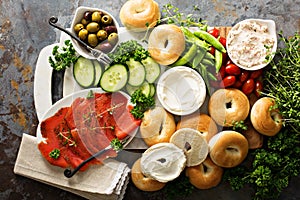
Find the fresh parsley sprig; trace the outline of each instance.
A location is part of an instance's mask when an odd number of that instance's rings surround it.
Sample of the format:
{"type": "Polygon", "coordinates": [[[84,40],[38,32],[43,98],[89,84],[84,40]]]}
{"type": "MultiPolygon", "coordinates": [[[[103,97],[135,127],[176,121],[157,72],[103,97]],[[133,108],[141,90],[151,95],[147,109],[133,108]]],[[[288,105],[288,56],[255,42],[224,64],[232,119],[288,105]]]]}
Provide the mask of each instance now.
{"type": "Polygon", "coordinates": [[[130,111],[134,118],[138,119],[142,119],[144,115],[144,112],[155,105],[155,101],[154,97],[150,96],[147,97],[142,91],[143,90],[137,89],[131,96],[131,101],[134,105],[134,108],[130,111]]]}
{"type": "Polygon", "coordinates": [[[78,57],[76,54],[76,52],[70,40],[65,40],[64,45],[66,46],[59,47],[58,45],[54,46],[52,52],[52,56],[49,56],[48,60],[50,64],[50,65],[54,70],[59,71],[63,70],[69,67],[77,61],[78,57]]]}

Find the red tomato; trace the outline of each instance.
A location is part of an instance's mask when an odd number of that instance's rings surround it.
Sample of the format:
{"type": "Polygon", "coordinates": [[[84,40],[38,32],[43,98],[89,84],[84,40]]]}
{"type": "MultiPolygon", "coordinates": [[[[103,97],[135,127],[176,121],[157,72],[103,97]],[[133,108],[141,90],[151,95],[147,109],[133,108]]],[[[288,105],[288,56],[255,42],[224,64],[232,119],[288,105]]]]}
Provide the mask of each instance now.
{"type": "Polygon", "coordinates": [[[219,41],[225,48],[226,46],[226,38],[225,38],[221,36],[219,39],[219,41]]]}
{"type": "Polygon", "coordinates": [[[222,84],[223,84],[225,88],[226,88],[235,84],[236,80],[236,77],[231,75],[227,76],[226,76],[221,83],[222,84]]]}
{"type": "Polygon", "coordinates": [[[263,71],[261,68],[260,70],[252,71],[250,75],[251,80],[252,79],[255,79],[262,75],[263,71]]]}
{"type": "Polygon", "coordinates": [[[222,64],[225,65],[226,65],[228,56],[227,57],[227,53],[222,53],[222,64]]]}
{"type": "Polygon", "coordinates": [[[241,72],[241,70],[237,65],[233,64],[228,64],[225,68],[225,72],[230,75],[239,75],[241,72]]]}
{"type": "Polygon", "coordinates": [[[255,86],[255,83],[253,79],[249,79],[243,84],[242,88],[242,92],[247,95],[251,94],[254,90],[255,86]]]}
{"type": "Polygon", "coordinates": [[[255,91],[254,92],[257,97],[260,97],[260,93],[263,89],[263,85],[261,81],[257,80],[255,84],[255,91]]]}
{"type": "Polygon", "coordinates": [[[248,71],[242,70],[240,75],[239,78],[239,79],[242,83],[246,81],[246,79],[247,81],[250,74],[250,72],[248,71]]]}
{"type": "Polygon", "coordinates": [[[209,52],[213,55],[215,55],[215,48],[211,46],[209,52]]]}
{"type": "Polygon", "coordinates": [[[215,28],[208,30],[208,33],[215,37],[216,39],[218,37],[220,32],[219,29],[215,28]]]}
{"type": "Polygon", "coordinates": [[[226,74],[225,69],[225,67],[226,66],[222,65],[219,71],[219,73],[222,79],[224,79],[226,74]]]}
{"type": "Polygon", "coordinates": [[[233,87],[238,89],[242,87],[243,83],[239,80],[235,80],[237,81],[233,84],[233,87]]]}
{"type": "Polygon", "coordinates": [[[226,65],[232,64],[233,62],[232,63],[231,59],[228,59],[226,63],[226,65]]]}

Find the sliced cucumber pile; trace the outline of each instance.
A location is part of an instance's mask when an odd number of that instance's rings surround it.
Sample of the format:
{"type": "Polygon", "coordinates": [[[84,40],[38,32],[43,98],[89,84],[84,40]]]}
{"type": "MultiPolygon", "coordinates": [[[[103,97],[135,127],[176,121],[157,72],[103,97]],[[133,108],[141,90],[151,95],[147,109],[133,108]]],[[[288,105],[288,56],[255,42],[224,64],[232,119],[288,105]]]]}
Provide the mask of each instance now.
{"type": "Polygon", "coordinates": [[[77,61],[74,65],[73,71],[73,75],[76,81],[80,86],[84,88],[95,87],[100,86],[104,91],[111,92],[115,92],[120,90],[124,88],[131,96],[136,89],[141,89],[143,93],[147,96],[154,96],[155,92],[155,88],[154,83],[157,79],[161,72],[160,65],[154,61],[150,56],[146,58],[140,62],[135,60],[131,58],[124,64],[114,64],[103,69],[99,62],[96,60],[91,60],[83,57],[79,57],[77,61]]]}
{"type": "Polygon", "coordinates": [[[115,67],[111,66],[104,71],[102,77],[100,81],[100,86],[103,90],[113,92],[123,89],[123,87],[130,96],[138,89],[141,89],[143,93],[147,96],[154,96],[155,92],[155,88],[154,83],[159,76],[161,72],[160,65],[154,61],[150,56],[140,62],[135,60],[131,57],[126,63],[126,65],[122,65],[122,69],[120,67],[115,67]],[[114,76],[119,73],[122,74],[122,78],[120,76],[118,79],[114,76]],[[123,76],[128,78],[125,83],[125,78],[123,80],[123,76]],[[108,76],[111,79],[110,82],[106,82],[109,80],[108,76]],[[125,74],[124,66],[127,70],[125,74]],[[111,86],[114,84],[116,86],[111,86]],[[119,70],[123,70],[121,72],[119,70]]]}
{"type": "Polygon", "coordinates": [[[75,80],[81,87],[85,88],[94,87],[98,85],[100,78],[102,74],[102,68],[100,64],[97,60],[91,60],[83,57],[79,57],[77,61],[74,65],[73,70],[73,75],[75,80]]]}

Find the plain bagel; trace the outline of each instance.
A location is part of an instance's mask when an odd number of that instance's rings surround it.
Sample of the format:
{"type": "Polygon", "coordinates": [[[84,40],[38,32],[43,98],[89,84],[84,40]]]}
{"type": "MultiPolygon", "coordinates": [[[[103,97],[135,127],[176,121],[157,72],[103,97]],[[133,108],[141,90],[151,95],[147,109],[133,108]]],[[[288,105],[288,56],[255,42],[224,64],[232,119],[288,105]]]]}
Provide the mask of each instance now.
{"type": "Polygon", "coordinates": [[[279,132],[282,127],[282,117],[279,113],[279,109],[271,109],[275,104],[275,103],[274,99],[267,97],[263,97],[256,101],[253,106],[251,110],[250,116],[251,122],[252,123],[254,128],[260,133],[264,135],[270,136],[274,136],[275,135],[279,132]]]}
{"type": "Polygon", "coordinates": [[[175,25],[171,24],[164,24],[158,26],[153,29],[149,36],[148,45],[148,50],[152,58],[157,62],[162,65],[169,65],[175,62],[181,55],[185,49],[185,37],[183,33],[179,27],[175,25]]]}
{"type": "Polygon", "coordinates": [[[182,172],[186,165],[186,157],[182,149],[171,143],[159,143],[150,147],[142,154],[141,161],[141,169],[143,174],[152,178],[160,182],[167,183],[165,182],[171,181],[177,178],[182,172]]]}
{"type": "Polygon", "coordinates": [[[160,18],[160,13],[159,6],[155,1],[151,0],[129,0],[125,2],[121,8],[120,13],[120,19],[123,25],[128,29],[135,32],[139,32],[144,31],[148,28],[151,28],[155,26],[160,18]]]}
{"type": "Polygon", "coordinates": [[[177,130],[183,128],[191,128],[199,131],[205,138],[207,142],[218,132],[217,126],[213,119],[209,116],[206,114],[202,114],[195,112],[197,113],[189,114],[191,115],[182,116],[181,119],[177,124],[176,128],[177,130]]]}
{"type": "Polygon", "coordinates": [[[228,131],[223,131],[217,134],[209,141],[210,153],[210,157],[215,164],[221,167],[224,167],[229,168],[234,167],[240,164],[246,157],[248,153],[248,142],[246,138],[241,134],[235,131],[226,130],[228,131]]]}
{"type": "Polygon", "coordinates": [[[198,165],[203,162],[206,158],[208,154],[209,150],[208,144],[205,139],[203,135],[197,130],[189,128],[183,128],[178,130],[174,133],[170,139],[170,142],[174,144],[178,147],[184,150],[187,160],[186,166],[194,166],[198,165]]]}
{"type": "Polygon", "coordinates": [[[199,189],[208,189],[216,186],[221,182],[223,174],[223,170],[224,171],[222,167],[218,166],[214,163],[212,161],[209,156],[208,158],[207,156],[206,160],[199,165],[191,167],[187,167],[185,171],[186,175],[189,179],[190,183],[199,189]]]}
{"type": "Polygon", "coordinates": [[[228,127],[233,126],[233,122],[238,122],[246,119],[248,115],[250,110],[250,106],[249,101],[246,95],[241,91],[237,89],[231,88],[227,88],[229,89],[220,89],[214,92],[211,97],[209,101],[208,109],[210,116],[214,119],[216,123],[222,126],[228,127]]]}
{"type": "Polygon", "coordinates": [[[140,128],[140,132],[143,139],[148,146],[151,146],[158,143],[165,142],[169,142],[170,138],[175,131],[176,127],[174,116],[165,110],[164,108],[158,106],[145,112],[142,121],[140,128]]]}
{"type": "Polygon", "coordinates": [[[141,162],[140,164],[141,158],[137,160],[136,160],[132,167],[131,173],[131,177],[132,181],[137,188],[143,191],[151,192],[160,190],[161,189],[167,184],[163,183],[162,183],[158,181],[144,175],[141,170],[141,162]]]}

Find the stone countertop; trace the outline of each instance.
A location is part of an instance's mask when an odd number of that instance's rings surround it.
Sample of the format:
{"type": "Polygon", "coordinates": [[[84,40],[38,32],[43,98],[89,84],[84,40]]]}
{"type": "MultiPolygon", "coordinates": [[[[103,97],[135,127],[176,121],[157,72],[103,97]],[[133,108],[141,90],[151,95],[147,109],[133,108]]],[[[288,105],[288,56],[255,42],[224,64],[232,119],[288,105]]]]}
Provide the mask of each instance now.
{"type": "MultiPolygon", "coordinates": [[[[78,196],[14,174],[13,169],[22,133],[27,133],[35,136],[38,123],[34,105],[33,87],[35,67],[38,56],[42,48],[59,40],[60,33],[48,25],[48,19],[55,14],[59,19],[59,23],[66,27],[70,27],[73,14],[78,6],[98,7],[108,11],[118,18],[119,9],[125,0],[96,1],[96,0],[85,1],[55,0],[51,1],[41,0],[14,1],[13,0],[0,1],[0,92],[0,199],[80,199],[78,196]]],[[[225,1],[215,0],[189,1],[170,0],[159,0],[158,3],[162,6],[169,2],[178,7],[185,13],[189,13],[197,3],[200,12],[199,16],[207,21],[210,26],[231,26],[240,21],[247,18],[254,18],[271,19],[275,21],[277,30],[283,30],[286,37],[300,30],[300,0],[229,0],[225,1]]],[[[210,199],[249,199],[252,191],[246,188],[234,193],[227,184],[222,184],[216,188],[195,192],[186,199],[199,199],[203,198],[210,199]]],[[[145,193],[138,190],[130,182],[124,199],[163,199],[160,193],[145,193]]],[[[300,177],[291,180],[289,187],[285,189],[280,198],[285,200],[290,199],[300,199],[300,177]]]]}

